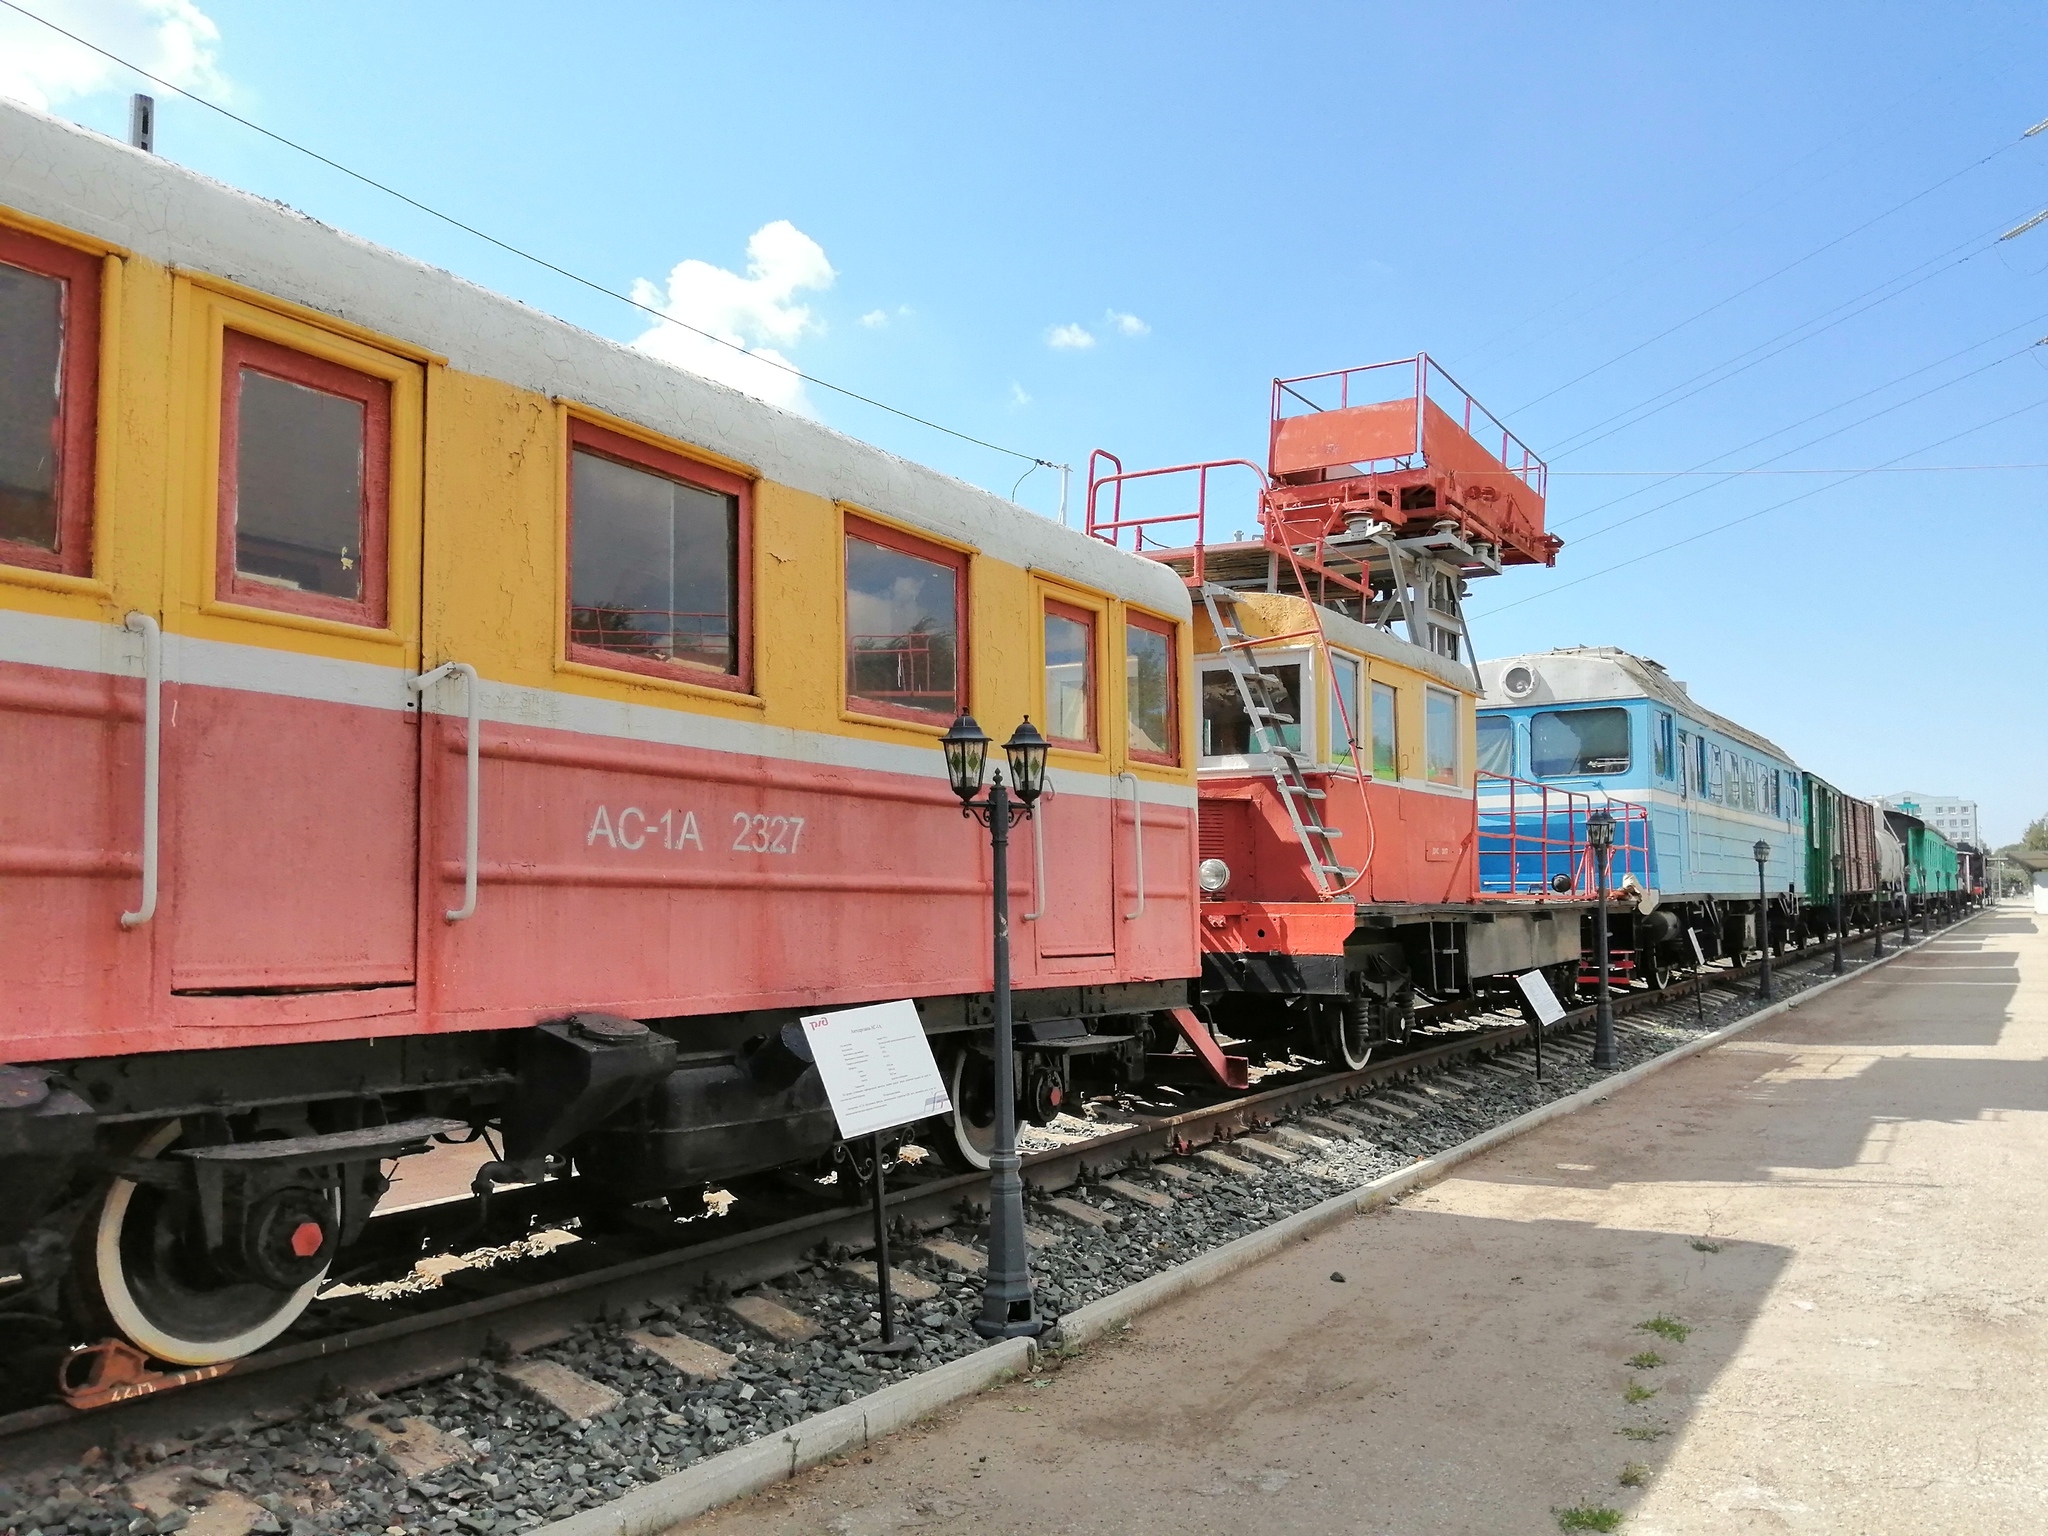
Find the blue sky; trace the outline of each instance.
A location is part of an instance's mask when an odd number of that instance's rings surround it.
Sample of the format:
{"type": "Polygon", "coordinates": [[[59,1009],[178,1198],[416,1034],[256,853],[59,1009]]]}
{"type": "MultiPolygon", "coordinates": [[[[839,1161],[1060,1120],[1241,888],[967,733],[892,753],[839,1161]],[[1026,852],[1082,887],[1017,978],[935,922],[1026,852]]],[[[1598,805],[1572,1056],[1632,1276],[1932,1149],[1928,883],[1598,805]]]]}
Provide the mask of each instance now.
{"type": "MultiPolygon", "coordinates": [[[[830,380],[982,438],[1078,466],[1100,445],[1136,465],[1262,455],[1271,378],[1429,351],[1553,463],[1551,521],[1568,542],[1557,567],[1482,583],[1471,604],[1484,654],[1612,642],[1660,659],[1704,702],[1771,736],[1811,768],[1860,793],[1912,788],[1977,796],[1996,842],[2048,809],[2046,469],[1644,480],[1589,471],[2048,464],[2048,335],[2048,225],[2003,244],[1991,238],[2048,205],[2048,99],[2048,13],[2027,5],[1622,7],[1063,5],[254,4],[252,0],[20,0],[127,57],[145,57],[266,126],[611,288],[629,288],[830,380]]],[[[162,153],[627,341],[644,335],[649,317],[531,266],[159,90],[162,153]]],[[[119,134],[133,82],[0,16],[0,89],[119,134]]],[[[802,403],[832,425],[1006,493],[1025,465],[810,387],[802,403]]],[[[1049,512],[1057,481],[1039,470],[1019,498],[1049,512]]],[[[682,362],[719,367],[672,332],[662,345],[682,362]]]]}

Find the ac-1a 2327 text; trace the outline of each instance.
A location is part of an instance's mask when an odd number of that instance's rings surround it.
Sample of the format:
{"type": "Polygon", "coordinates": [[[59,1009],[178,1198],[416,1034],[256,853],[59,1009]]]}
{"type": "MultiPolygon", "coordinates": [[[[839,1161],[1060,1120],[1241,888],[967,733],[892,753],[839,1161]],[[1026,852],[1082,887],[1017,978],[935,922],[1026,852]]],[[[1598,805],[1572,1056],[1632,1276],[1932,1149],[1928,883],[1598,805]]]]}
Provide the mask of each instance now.
{"type": "MultiPolygon", "coordinates": [[[[601,842],[612,848],[630,851],[657,851],[706,850],[705,836],[695,811],[670,809],[657,815],[636,806],[625,806],[615,813],[602,804],[597,807],[586,835],[586,848],[601,842]]],[[[807,819],[803,817],[735,811],[731,815],[728,830],[731,840],[727,851],[760,855],[795,855],[798,851],[807,819]]],[[[716,815],[708,818],[716,825],[716,815]]]]}

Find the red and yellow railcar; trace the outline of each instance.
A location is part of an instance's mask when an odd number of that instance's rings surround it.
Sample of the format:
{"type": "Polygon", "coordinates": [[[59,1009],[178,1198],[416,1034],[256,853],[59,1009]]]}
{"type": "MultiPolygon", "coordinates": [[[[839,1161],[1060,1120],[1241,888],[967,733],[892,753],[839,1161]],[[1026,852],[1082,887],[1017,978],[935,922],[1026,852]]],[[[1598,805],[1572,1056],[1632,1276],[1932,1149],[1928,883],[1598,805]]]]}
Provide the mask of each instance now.
{"type": "MultiPolygon", "coordinates": [[[[1,102],[0,107],[0,822],[0,1232],[34,1306],[66,1295],[86,1320],[179,1364],[233,1358],[285,1329],[368,1221],[392,1160],[446,1135],[499,1134],[503,1182],[574,1175],[610,1200],[643,1198],[822,1152],[836,1134],[815,1073],[790,1081],[766,1046],[801,1010],[915,997],[970,1106],[989,1013],[988,846],[948,792],[938,738],[960,708],[1002,732],[1026,714],[1052,739],[1051,786],[1013,864],[1017,1007],[1041,1100],[1057,1099],[1068,1037],[1107,1025],[1139,1042],[1153,1012],[1186,1003],[1197,962],[1192,605],[1175,573],[755,400],[87,132],[1,102]]],[[[970,1107],[955,1132],[970,1156],[979,1130],[970,1107]]]]}

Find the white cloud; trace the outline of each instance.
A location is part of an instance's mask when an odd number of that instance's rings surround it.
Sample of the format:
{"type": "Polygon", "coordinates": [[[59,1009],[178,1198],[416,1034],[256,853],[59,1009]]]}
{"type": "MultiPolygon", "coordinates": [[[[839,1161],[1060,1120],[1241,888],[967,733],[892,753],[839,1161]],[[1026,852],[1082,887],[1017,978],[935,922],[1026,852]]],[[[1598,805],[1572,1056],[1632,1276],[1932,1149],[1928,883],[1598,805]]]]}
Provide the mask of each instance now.
{"type": "Polygon", "coordinates": [[[1022,388],[1021,384],[1013,381],[1010,387],[1012,405],[1019,407],[1027,406],[1033,402],[1033,397],[1022,388]]]}
{"type": "Polygon", "coordinates": [[[1129,337],[1141,337],[1150,333],[1150,326],[1135,314],[1112,310],[1106,312],[1106,323],[1123,335],[1129,337]]]}
{"type": "MultiPolygon", "coordinates": [[[[221,36],[217,24],[190,0],[47,0],[39,9],[58,25],[179,86],[216,97],[228,92],[214,52],[221,36]]],[[[157,88],[87,48],[14,11],[0,10],[0,94],[45,111],[66,101],[115,89],[153,91],[157,88]]]]}
{"type": "Polygon", "coordinates": [[[634,346],[666,361],[788,409],[812,413],[802,380],[786,369],[790,361],[778,347],[794,346],[807,332],[823,330],[807,306],[793,301],[797,293],[829,289],[837,275],[819,245],[785,219],[764,225],[748,240],[746,276],[692,258],[676,265],[668,276],[666,293],[646,280],[635,281],[634,299],[668,316],[636,339],[634,346]],[[722,338],[722,346],[698,331],[722,338]]]}
{"type": "Polygon", "coordinates": [[[860,318],[860,323],[865,327],[872,329],[877,329],[885,327],[890,323],[890,315],[886,310],[876,309],[863,314],[860,318]]]}
{"type": "Polygon", "coordinates": [[[1094,335],[1078,324],[1064,324],[1053,328],[1047,333],[1046,342],[1050,348],[1063,350],[1083,350],[1094,347],[1096,340],[1094,335]]]}

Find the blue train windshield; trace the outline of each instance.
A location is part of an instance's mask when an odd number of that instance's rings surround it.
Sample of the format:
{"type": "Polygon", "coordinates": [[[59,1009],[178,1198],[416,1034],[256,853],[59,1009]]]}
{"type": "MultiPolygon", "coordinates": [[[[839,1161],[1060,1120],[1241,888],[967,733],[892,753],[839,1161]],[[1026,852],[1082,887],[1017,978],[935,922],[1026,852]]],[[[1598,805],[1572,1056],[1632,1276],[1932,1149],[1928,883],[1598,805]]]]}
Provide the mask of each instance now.
{"type": "Polygon", "coordinates": [[[1629,719],[1626,709],[1610,707],[1538,712],[1530,720],[1531,772],[1538,777],[1623,773],[1631,767],[1629,719]]]}
{"type": "Polygon", "coordinates": [[[1497,716],[1482,716],[1478,721],[1477,747],[1480,771],[1506,776],[1513,775],[1513,724],[1508,718],[1497,716]]]}

